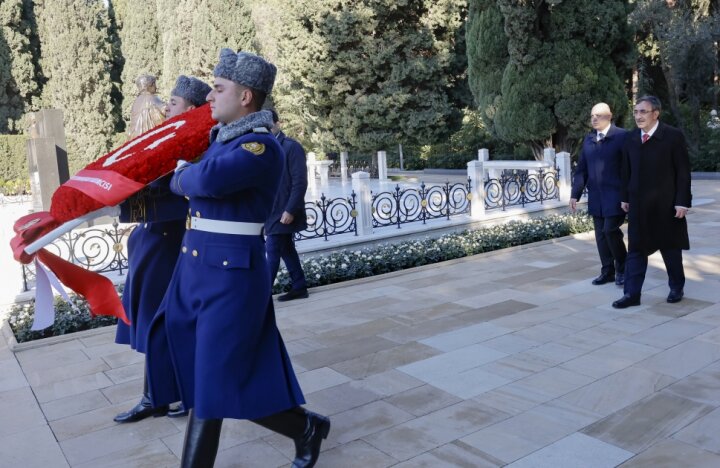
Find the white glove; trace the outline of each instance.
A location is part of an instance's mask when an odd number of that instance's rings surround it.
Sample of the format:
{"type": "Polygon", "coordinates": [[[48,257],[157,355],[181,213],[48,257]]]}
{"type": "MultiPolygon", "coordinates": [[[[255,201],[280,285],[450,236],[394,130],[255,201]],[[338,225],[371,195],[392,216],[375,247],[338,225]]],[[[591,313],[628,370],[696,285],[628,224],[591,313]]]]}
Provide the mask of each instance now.
{"type": "Polygon", "coordinates": [[[178,160],[174,172],[178,172],[180,169],[189,164],[189,162],[184,160],[178,160]]]}

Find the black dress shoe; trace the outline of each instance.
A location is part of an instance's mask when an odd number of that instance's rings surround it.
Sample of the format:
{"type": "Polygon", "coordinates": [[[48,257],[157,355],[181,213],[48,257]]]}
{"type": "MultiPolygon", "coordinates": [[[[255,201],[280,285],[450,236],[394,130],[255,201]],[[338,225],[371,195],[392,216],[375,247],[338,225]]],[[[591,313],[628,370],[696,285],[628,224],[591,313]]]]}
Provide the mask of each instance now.
{"type": "Polygon", "coordinates": [[[625,280],[625,276],[624,273],[616,273],[615,280],[615,284],[619,286],[625,285],[624,284],[625,280]]]}
{"type": "Polygon", "coordinates": [[[156,408],[153,408],[148,396],[144,395],[139,403],[129,411],[118,414],[114,419],[115,422],[121,423],[136,422],[151,416],[156,417],[167,415],[168,407],[167,405],[156,408]]]}
{"type": "Polygon", "coordinates": [[[633,296],[626,294],[621,298],[613,302],[612,304],[613,308],[622,309],[632,306],[640,306],[640,296],[633,296]]]}
{"type": "Polygon", "coordinates": [[[301,438],[295,439],[296,457],[293,462],[292,468],[309,468],[314,466],[319,456],[322,440],[327,438],[330,428],[330,421],[327,417],[305,410],[307,417],[307,429],[301,438]]]}
{"type": "Polygon", "coordinates": [[[167,417],[174,418],[187,416],[189,414],[189,410],[185,408],[183,403],[179,403],[178,406],[169,409],[167,413],[167,417]]]}
{"type": "Polygon", "coordinates": [[[302,289],[293,289],[287,293],[282,295],[278,296],[277,301],[283,302],[298,299],[307,298],[309,295],[306,287],[302,289]]]}
{"type": "Polygon", "coordinates": [[[601,274],[601,275],[594,279],[592,282],[593,285],[602,285],[611,282],[615,281],[615,275],[613,274],[601,274]]]}
{"type": "Polygon", "coordinates": [[[684,295],[684,294],[683,290],[671,290],[668,296],[667,297],[667,302],[670,303],[676,303],[681,301],[684,295]]]}

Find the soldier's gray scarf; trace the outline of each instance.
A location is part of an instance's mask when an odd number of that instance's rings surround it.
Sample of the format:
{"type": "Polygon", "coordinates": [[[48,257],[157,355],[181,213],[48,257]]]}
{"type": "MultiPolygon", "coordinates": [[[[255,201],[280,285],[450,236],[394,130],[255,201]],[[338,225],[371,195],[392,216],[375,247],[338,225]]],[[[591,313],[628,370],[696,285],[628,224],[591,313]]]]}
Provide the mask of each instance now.
{"type": "Polygon", "coordinates": [[[246,115],[238,120],[228,124],[219,123],[212,128],[210,132],[210,142],[217,140],[222,143],[226,142],[252,131],[253,129],[263,127],[269,130],[273,127],[272,113],[267,110],[263,110],[246,115]]]}

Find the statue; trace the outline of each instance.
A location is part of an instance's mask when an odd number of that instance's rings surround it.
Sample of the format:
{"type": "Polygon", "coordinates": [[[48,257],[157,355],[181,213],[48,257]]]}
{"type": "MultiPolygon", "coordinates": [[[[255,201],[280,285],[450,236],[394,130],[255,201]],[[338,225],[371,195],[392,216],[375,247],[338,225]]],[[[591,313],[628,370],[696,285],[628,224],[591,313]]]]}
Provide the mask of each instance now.
{"type": "Polygon", "coordinates": [[[132,105],[130,120],[128,128],[128,139],[132,139],[138,136],[165,121],[165,104],[156,94],[156,77],[149,75],[142,75],[137,78],[136,83],[139,93],[132,105]]]}

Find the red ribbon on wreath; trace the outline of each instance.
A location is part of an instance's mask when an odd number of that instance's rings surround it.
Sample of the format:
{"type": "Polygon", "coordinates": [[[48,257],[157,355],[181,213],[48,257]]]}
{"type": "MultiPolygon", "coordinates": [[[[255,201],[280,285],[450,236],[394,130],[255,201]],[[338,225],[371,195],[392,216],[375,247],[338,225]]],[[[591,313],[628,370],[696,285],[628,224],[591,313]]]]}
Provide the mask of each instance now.
{"type": "Polygon", "coordinates": [[[111,315],[129,323],[123,307],[111,281],[100,274],[86,270],[42,249],[35,251],[33,243],[48,243],[95,214],[102,215],[102,208],[115,206],[160,177],[173,171],[178,160],[193,160],[202,155],[209,145],[209,131],[216,122],[212,119],[209,105],[204,105],[173,118],[126,143],[85,167],[58,188],[52,196],[50,211],[33,213],[19,218],[14,225],[15,236],[10,242],[14,257],[18,261],[25,264],[30,263],[36,256],[67,286],[87,299],[92,315],[111,315]]]}

